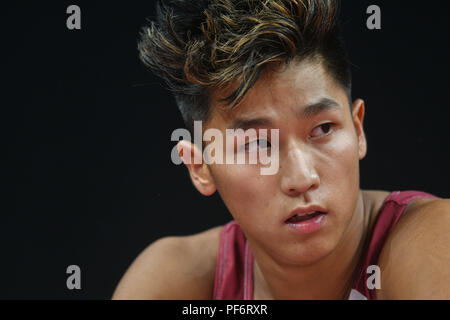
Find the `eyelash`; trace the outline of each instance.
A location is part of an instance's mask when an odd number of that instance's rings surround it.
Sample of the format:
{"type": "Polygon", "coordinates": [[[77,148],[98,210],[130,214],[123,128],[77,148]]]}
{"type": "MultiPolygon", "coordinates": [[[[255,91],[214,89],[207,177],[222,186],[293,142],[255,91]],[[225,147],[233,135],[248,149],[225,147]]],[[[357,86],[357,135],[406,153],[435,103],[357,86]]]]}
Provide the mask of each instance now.
{"type": "MultiPolygon", "coordinates": [[[[266,139],[258,139],[259,140],[255,140],[245,144],[244,147],[247,152],[250,144],[250,143],[254,143],[257,142],[258,144],[258,148],[259,146],[259,141],[262,141],[266,139]]],[[[271,143],[267,140],[266,140],[267,142],[267,148],[270,148],[271,147],[271,143]]]]}
{"type": "MultiPolygon", "coordinates": [[[[324,123],[314,128],[313,131],[321,127],[326,126],[328,127],[328,131],[325,133],[321,135],[313,137],[309,137],[309,139],[317,139],[322,138],[327,136],[333,132],[334,123],[330,122],[326,122],[328,123],[324,123]]],[[[326,131],[324,130],[322,128],[322,131],[326,131]]]]}

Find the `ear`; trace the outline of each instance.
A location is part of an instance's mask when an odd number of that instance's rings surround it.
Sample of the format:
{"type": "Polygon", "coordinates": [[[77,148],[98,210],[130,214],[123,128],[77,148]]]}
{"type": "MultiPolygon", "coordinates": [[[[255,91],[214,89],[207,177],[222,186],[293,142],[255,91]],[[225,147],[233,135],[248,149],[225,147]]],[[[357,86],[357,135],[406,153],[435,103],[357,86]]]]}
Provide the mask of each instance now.
{"type": "Polygon", "coordinates": [[[216,190],[215,184],[209,168],[207,164],[203,160],[203,155],[201,150],[193,143],[189,141],[185,140],[180,140],[177,145],[177,149],[181,159],[189,171],[190,177],[194,185],[199,192],[205,196],[209,196],[213,194],[216,190]],[[196,161],[196,156],[199,161],[196,161]]]}
{"type": "Polygon", "coordinates": [[[367,152],[367,143],[363,127],[363,123],[365,112],[365,105],[363,99],[357,99],[353,102],[352,109],[352,116],[354,125],[358,139],[359,153],[359,158],[360,160],[364,158],[367,152]]]}

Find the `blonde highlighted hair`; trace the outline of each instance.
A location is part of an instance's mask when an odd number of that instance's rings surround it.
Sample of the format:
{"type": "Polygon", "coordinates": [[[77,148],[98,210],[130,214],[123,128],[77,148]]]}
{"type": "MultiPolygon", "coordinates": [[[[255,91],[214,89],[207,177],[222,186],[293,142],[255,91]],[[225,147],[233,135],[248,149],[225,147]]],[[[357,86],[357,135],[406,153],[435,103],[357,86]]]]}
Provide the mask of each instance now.
{"type": "Polygon", "coordinates": [[[158,2],[156,18],[143,28],[138,46],[141,60],[156,74],[163,78],[173,92],[187,127],[191,129],[194,120],[207,120],[210,109],[209,88],[224,88],[234,83],[239,83],[228,97],[223,99],[230,108],[236,107],[270,63],[288,64],[293,58],[319,57],[329,72],[350,96],[351,78],[347,56],[340,35],[338,19],[339,11],[339,2],[335,0],[167,0],[158,2]]]}

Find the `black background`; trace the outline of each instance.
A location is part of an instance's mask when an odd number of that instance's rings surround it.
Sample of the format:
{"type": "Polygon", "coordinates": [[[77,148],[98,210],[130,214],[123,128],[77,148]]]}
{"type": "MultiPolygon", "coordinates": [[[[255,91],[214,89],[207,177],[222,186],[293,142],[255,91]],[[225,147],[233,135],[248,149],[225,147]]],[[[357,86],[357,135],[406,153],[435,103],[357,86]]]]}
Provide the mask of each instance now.
{"type": "MultiPolygon", "coordinates": [[[[203,197],[192,186],[185,168],[171,164],[170,152],[175,143],[170,140],[171,131],[184,126],[173,99],[163,87],[159,79],[146,71],[138,59],[136,47],[139,29],[154,12],[154,1],[128,1],[119,3],[106,1],[26,3],[3,4],[2,17],[6,33],[2,40],[2,50],[8,52],[1,69],[5,81],[1,123],[7,130],[4,158],[10,161],[2,170],[4,196],[0,234],[1,252],[0,299],[108,299],[129,264],[149,243],[162,236],[192,234],[229,221],[231,217],[218,196],[203,197]],[[66,287],[66,267],[72,264],[80,265],[82,272],[82,289],[70,291],[66,287]],[[73,3],[81,7],[82,30],[71,31],[66,28],[66,8],[73,3]]],[[[366,102],[365,128],[368,141],[368,155],[361,163],[361,188],[398,190],[411,189],[422,190],[449,198],[449,91],[450,85],[449,2],[435,1],[414,5],[409,1],[378,1],[344,0],[342,18],[347,47],[353,64],[353,98],[362,97],[366,102]],[[381,6],[382,30],[366,29],[366,9],[371,3],[381,6]]]]}

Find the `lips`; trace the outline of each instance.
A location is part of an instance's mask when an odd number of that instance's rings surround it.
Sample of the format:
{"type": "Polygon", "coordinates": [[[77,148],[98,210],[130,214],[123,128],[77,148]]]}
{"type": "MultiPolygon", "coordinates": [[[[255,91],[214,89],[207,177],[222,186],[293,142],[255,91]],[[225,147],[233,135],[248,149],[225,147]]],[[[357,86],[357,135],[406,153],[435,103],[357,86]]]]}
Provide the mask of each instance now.
{"type": "Polygon", "coordinates": [[[286,223],[295,223],[305,221],[313,218],[319,215],[324,213],[325,212],[316,211],[315,212],[301,215],[297,214],[286,220],[286,223]]]}
{"type": "Polygon", "coordinates": [[[288,217],[286,218],[284,222],[288,229],[292,231],[297,234],[310,234],[319,230],[327,223],[327,211],[320,206],[316,205],[310,205],[312,206],[298,208],[292,211],[288,217]]]}
{"type": "Polygon", "coordinates": [[[326,210],[322,207],[318,205],[309,205],[311,206],[303,207],[299,207],[293,210],[289,215],[284,221],[286,223],[293,223],[305,221],[313,218],[316,217],[321,214],[327,214],[326,210]]]}

